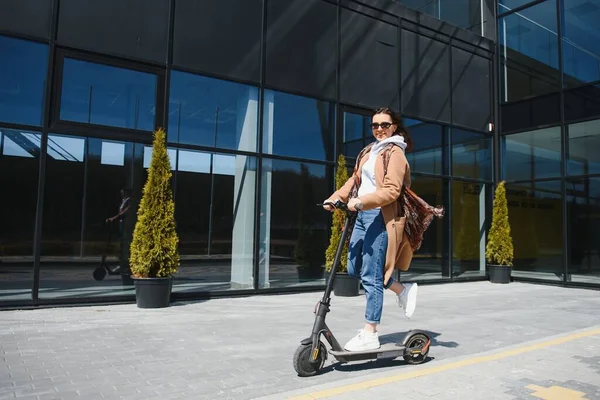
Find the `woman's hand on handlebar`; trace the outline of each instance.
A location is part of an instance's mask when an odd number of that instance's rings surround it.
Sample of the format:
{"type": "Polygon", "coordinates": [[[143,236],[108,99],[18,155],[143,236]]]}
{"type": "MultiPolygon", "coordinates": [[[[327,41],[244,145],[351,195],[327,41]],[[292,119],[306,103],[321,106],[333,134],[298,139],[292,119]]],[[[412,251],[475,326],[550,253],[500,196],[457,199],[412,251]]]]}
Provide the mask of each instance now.
{"type": "Polygon", "coordinates": [[[336,208],[332,205],[337,201],[339,201],[339,199],[328,199],[323,202],[323,208],[328,211],[333,212],[335,209],[336,208]]]}

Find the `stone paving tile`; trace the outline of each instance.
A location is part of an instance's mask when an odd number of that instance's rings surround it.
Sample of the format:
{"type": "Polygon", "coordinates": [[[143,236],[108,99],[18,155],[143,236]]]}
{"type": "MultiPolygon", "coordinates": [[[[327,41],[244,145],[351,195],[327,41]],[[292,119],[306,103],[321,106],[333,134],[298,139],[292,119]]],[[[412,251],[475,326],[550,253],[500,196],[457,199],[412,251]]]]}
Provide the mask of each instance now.
{"type": "MultiPolygon", "coordinates": [[[[298,378],[292,367],[292,356],[301,339],[308,336],[314,319],[312,311],[322,292],[300,294],[236,298],[176,304],[162,310],[141,310],[132,305],[101,306],[0,312],[0,382],[6,382],[9,390],[0,393],[0,399],[35,393],[36,387],[55,389],[56,398],[71,397],[75,391],[81,397],[134,398],[171,397],[249,399],[297,390],[310,386],[342,382],[348,379],[360,380],[382,373],[396,373],[411,370],[402,362],[340,365],[330,358],[323,374],[310,378],[298,378]]],[[[431,351],[432,361],[429,365],[600,324],[600,296],[594,291],[515,283],[503,285],[479,282],[455,284],[421,286],[417,311],[410,321],[402,318],[392,293],[386,293],[381,333],[382,340],[400,337],[411,327],[429,330],[434,338],[431,351]]],[[[364,296],[353,298],[333,298],[328,323],[341,343],[350,338],[363,323],[364,296]]],[[[576,361],[583,368],[591,369],[587,362],[576,361]]],[[[587,349],[580,356],[595,355],[587,349]]],[[[551,361],[546,361],[546,368],[555,368],[551,361]]],[[[428,395],[414,391],[413,396],[428,395]]]]}

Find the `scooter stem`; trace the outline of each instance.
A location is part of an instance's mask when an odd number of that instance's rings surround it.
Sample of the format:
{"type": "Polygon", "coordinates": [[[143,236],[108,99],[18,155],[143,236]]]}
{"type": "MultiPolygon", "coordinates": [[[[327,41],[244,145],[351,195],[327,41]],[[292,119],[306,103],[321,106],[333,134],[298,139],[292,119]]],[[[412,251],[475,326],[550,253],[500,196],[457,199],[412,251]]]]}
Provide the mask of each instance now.
{"type": "Polygon", "coordinates": [[[346,211],[346,218],[340,241],[339,241],[335,256],[330,275],[329,274],[328,280],[325,291],[323,297],[322,302],[328,304],[329,302],[331,292],[333,289],[333,285],[338,268],[340,266],[340,262],[342,250],[347,237],[348,229],[351,223],[351,218],[353,217],[352,212],[346,211]]]}

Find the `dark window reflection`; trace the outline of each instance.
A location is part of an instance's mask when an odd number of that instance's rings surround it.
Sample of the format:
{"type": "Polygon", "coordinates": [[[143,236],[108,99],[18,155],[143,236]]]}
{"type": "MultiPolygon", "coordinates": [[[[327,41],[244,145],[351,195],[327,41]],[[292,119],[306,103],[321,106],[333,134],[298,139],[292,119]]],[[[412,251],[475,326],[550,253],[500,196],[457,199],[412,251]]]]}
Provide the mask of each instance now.
{"type": "Polygon", "coordinates": [[[320,160],[333,160],[333,133],[334,113],[333,104],[314,99],[278,92],[266,90],[265,97],[263,143],[263,152],[273,154],[320,160]]]}
{"type": "Polygon", "coordinates": [[[507,135],[502,138],[502,155],[501,159],[503,174],[506,180],[522,180],[555,177],[560,176],[561,139],[560,127],[549,128],[515,134],[507,135]]]}
{"type": "Polygon", "coordinates": [[[444,127],[437,124],[427,123],[411,119],[405,119],[404,123],[413,142],[413,151],[406,153],[412,172],[419,172],[435,174],[448,174],[448,159],[446,151],[442,149],[447,149],[447,139],[444,127]]]}
{"type": "Polygon", "coordinates": [[[30,299],[32,280],[31,274],[33,262],[33,247],[40,148],[40,134],[36,133],[0,129],[0,185],[2,189],[2,205],[0,209],[0,277],[0,299],[9,300],[30,299]]]}
{"type": "Polygon", "coordinates": [[[565,121],[571,121],[584,120],[592,118],[596,118],[600,117],[600,84],[596,84],[565,91],[564,95],[565,105],[565,121]]]}
{"type": "Polygon", "coordinates": [[[453,25],[476,33],[481,35],[481,4],[480,0],[393,0],[408,7],[442,20],[449,22],[453,25]]]}
{"type": "Polygon", "coordinates": [[[261,257],[259,263],[261,272],[260,287],[277,287],[294,285],[302,282],[315,283],[324,276],[325,251],[329,243],[330,214],[316,205],[328,197],[332,191],[330,182],[334,179],[331,168],[321,165],[274,160],[263,160],[263,166],[260,221],[261,229],[261,241],[260,245],[261,257]]]}
{"type": "Polygon", "coordinates": [[[41,258],[40,297],[75,297],[104,296],[122,292],[123,288],[131,290],[129,275],[129,249],[146,174],[142,167],[143,146],[134,143],[50,134],[48,140],[44,200],[41,258]],[[94,280],[94,271],[98,268],[115,273],[105,275],[103,280],[94,280]]]}
{"type": "Polygon", "coordinates": [[[502,101],[513,101],[558,90],[560,88],[559,79],[557,27],[556,8],[556,0],[549,0],[510,15],[499,19],[499,40],[503,63],[502,70],[502,101]]]}
{"type": "MultiPolygon", "coordinates": [[[[411,280],[415,278],[423,279],[444,277],[449,279],[448,241],[449,221],[447,217],[443,219],[435,219],[425,233],[421,247],[414,255],[409,271],[400,273],[402,280],[411,280]]],[[[411,188],[422,198],[430,204],[435,205],[442,205],[448,210],[449,205],[448,198],[448,182],[439,178],[418,177],[414,177],[411,188]]]]}
{"type": "Polygon", "coordinates": [[[452,216],[453,272],[456,275],[468,274],[481,275],[485,274],[486,263],[485,258],[485,240],[486,218],[486,201],[492,188],[489,184],[454,181],[452,188],[452,216]]]}
{"type": "Polygon", "coordinates": [[[567,174],[572,175],[596,174],[600,172],[600,155],[598,151],[600,148],[600,120],[596,120],[570,125],[567,126],[568,149],[567,154],[567,174]]]}
{"type": "Polygon", "coordinates": [[[150,131],[154,129],[157,77],[152,74],[72,59],[65,58],[63,68],[63,80],[62,85],[60,119],[65,120],[86,123],[150,131]]]}
{"type": "Polygon", "coordinates": [[[0,36],[0,52],[2,59],[0,66],[0,121],[9,123],[33,125],[38,126],[42,125],[42,114],[47,67],[48,45],[0,36]]]}
{"type": "Polygon", "coordinates": [[[562,1],[563,13],[563,62],[565,86],[575,86],[583,83],[592,82],[600,80],[600,44],[598,37],[597,25],[600,20],[600,4],[597,0],[584,2],[568,1],[562,1]]]}
{"type": "Polygon", "coordinates": [[[171,75],[171,81],[169,103],[169,116],[168,141],[174,143],[188,144],[249,151],[256,151],[257,144],[258,102],[258,88],[251,86],[175,71],[171,75]]]}
{"type": "Polygon", "coordinates": [[[569,272],[572,281],[600,283],[600,178],[585,178],[567,182],[569,260],[569,272]]]}
{"type": "Polygon", "coordinates": [[[371,117],[366,115],[344,112],[343,129],[343,153],[346,157],[355,158],[362,149],[368,143],[373,139],[370,127],[371,117]]]}
{"type": "Polygon", "coordinates": [[[492,176],[492,139],[490,136],[474,132],[471,132],[458,129],[453,129],[452,134],[452,150],[453,154],[452,169],[452,174],[455,176],[474,178],[486,180],[491,180],[492,176]]]}
{"type": "Polygon", "coordinates": [[[562,237],[562,203],[561,186],[559,181],[551,181],[547,182],[532,182],[528,184],[513,185],[507,184],[507,195],[509,218],[514,249],[514,263],[513,274],[517,276],[538,276],[542,274],[545,279],[562,279],[563,267],[562,256],[563,252],[562,237]]]}

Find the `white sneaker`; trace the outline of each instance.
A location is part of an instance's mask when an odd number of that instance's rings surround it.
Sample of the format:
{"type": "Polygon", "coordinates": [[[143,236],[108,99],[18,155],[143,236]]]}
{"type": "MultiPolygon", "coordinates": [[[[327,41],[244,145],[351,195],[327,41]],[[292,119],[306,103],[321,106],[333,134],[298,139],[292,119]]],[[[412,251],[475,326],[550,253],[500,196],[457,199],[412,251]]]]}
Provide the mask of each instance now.
{"type": "Polygon", "coordinates": [[[349,341],[348,341],[344,347],[348,351],[363,351],[377,349],[380,347],[380,344],[377,331],[373,333],[369,332],[364,330],[359,330],[357,335],[349,341]]]}
{"type": "Polygon", "coordinates": [[[418,290],[418,286],[417,283],[402,283],[404,289],[401,294],[397,296],[397,302],[399,306],[405,310],[405,315],[407,318],[411,318],[415,310],[418,290]]]}

